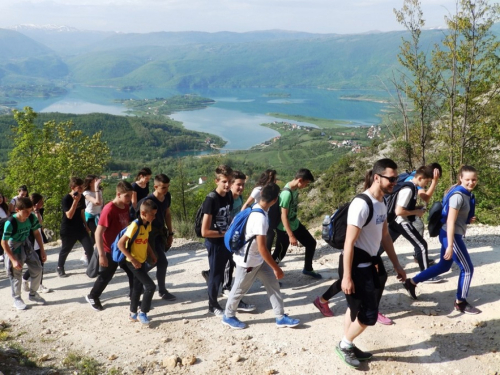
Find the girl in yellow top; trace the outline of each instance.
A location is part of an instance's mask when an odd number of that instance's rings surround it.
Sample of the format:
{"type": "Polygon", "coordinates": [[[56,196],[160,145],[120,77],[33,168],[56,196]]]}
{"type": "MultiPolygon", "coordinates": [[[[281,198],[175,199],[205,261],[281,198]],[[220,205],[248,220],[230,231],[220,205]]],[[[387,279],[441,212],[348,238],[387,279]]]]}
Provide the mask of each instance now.
{"type": "Polygon", "coordinates": [[[147,315],[150,309],[153,296],[156,289],[156,286],[148,274],[148,269],[144,265],[149,254],[152,264],[156,263],[156,257],[151,247],[148,243],[149,234],[151,230],[151,223],[154,219],[156,214],[157,208],[156,204],[151,200],[147,199],[141,204],[139,225],[134,221],[128,227],[125,233],[118,242],[118,247],[122,251],[126,258],[125,265],[131,271],[134,276],[130,307],[130,321],[138,321],[145,325],[149,325],[150,321],[147,315]],[[143,290],[144,292],[140,308],[141,312],[137,313],[140,297],[143,290]],[[136,237],[132,244],[128,243],[129,239],[136,237]]]}

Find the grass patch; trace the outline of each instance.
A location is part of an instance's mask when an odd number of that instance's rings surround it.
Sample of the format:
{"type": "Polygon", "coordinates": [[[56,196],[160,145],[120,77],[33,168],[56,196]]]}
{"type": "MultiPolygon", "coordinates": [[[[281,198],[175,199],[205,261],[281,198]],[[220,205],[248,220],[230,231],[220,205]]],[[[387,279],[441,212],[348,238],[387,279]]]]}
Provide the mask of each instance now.
{"type": "Polygon", "coordinates": [[[10,332],[9,334],[10,329],[10,325],[7,323],[3,321],[1,322],[0,323],[0,342],[4,342],[10,339],[11,339],[10,332]]]}
{"type": "Polygon", "coordinates": [[[15,357],[17,358],[19,365],[26,367],[33,368],[34,368],[38,367],[37,363],[31,358],[35,358],[35,356],[31,353],[22,347],[20,344],[16,343],[10,343],[8,346],[10,349],[16,351],[15,357]]]}
{"type": "Polygon", "coordinates": [[[86,357],[73,352],[70,352],[62,362],[63,366],[69,368],[74,369],[78,371],[79,375],[97,375],[102,374],[102,364],[92,358],[86,357]]]}

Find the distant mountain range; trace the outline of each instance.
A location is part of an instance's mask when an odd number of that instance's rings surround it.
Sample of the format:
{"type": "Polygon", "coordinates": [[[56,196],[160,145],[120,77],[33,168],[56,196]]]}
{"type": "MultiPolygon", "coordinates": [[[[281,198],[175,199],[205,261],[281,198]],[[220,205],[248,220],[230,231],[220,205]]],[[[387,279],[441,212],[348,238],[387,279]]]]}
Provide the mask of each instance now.
{"type": "MultiPolygon", "coordinates": [[[[60,85],[69,83],[123,87],[128,86],[185,87],[314,86],[329,88],[375,88],[381,86],[380,81],[386,79],[397,66],[397,55],[404,32],[369,33],[348,35],[332,34],[321,34],[276,30],[241,33],[227,32],[208,33],[204,32],[163,32],[136,34],[78,30],[70,27],[23,25],[10,30],[0,28],[0,85],[54,83],[60,85]]],[[[422,33],[423,44],[429,46],[441,40],[443,32],[439,30],[427,30],[422,33]]],[[[498,33],[500,29],[497,23],[494,30],[498,33]]]]}

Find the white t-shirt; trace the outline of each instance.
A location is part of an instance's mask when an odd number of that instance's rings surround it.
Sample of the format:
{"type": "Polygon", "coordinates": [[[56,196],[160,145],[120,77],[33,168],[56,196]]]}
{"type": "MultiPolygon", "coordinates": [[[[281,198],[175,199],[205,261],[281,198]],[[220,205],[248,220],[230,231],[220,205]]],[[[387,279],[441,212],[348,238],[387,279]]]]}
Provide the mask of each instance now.
{"type": "Polygon", "coordinates": [[[250,195],[255,201],[255,203],[258,203],[260,200],[261,192],[262,188],[260,185],[259,187],[255,187],[252,191],[250,195]]]}
{"type": "Polygon", "coordinates": [[[383,225],[387,218],[387,209],[385,203],[376,199],[366,190],[364,194],[371,198],[373,205],[373,216],[370,222],[364,227],[369,214],[369,208],[367,203],[363,199],[355,198],[349,206],[347,222],[348,225],[354,225],[362,230],[354,246],[367,252],[372,256],[376,256],[380,247],[382,236],[383,225]]]}
{"type": "MultiPolygon", "coordinates": [[[[404,208],[408,207],[408,206],[413,195],[413,189],[409,187],[404,187],[399,191],[396,203],[396,206],[400,206],[404,208]]],[[[407,218],[407,216],[397,216],[395,220],[397,224],[405,223],[409,222],[407,218]]]]}
{"type": "MultiPolygon", "coordinates": [[[[92,202],[91,201],[86,199],[85,202],[86,203],[86,207],[85,211],[90,214],[95,216],[101,213],[102,209],[102,204],[101,202],[101,205],[96,205],[92,202]]],[[[93,192],[89,190],[87,190],[83,192],[84,197],[90,196],[91,197],[96,198],[98,193],[100,195],[101,201],[102,202],[102,192],[101,191],[93,192]]]]}
{"type": "Polygon", "coordinates": [[[0,209],[0,219],[5,218],[9,217],[8,216],[4,209],[1,206],[0,209]]]}
{"type": "MultiPolygon", "coordinates": [[[[257,242],[255,238],[251,244],[248,253],[247,261],[245,264],[244,260],[247,244],[242,248],[234,253],[233,258],[235,265],[246,268],[259,266],[264,261],[258,250],[257,242]]],[[[259,212],[255,212],[251,213],[246,224],[245,241],[246,241],[255,235],[266,235],[268,228],[268,214],[265,210],[264,215],[259,212]]],[[[259,204],[255,204],[254,208],[261,208],[259,204]]]]}

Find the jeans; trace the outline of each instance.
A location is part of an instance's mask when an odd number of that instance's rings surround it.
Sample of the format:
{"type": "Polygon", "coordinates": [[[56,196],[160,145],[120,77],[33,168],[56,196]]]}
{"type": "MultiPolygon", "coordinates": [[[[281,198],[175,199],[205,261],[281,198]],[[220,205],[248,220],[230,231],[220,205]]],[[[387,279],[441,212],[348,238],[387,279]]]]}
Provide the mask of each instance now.
{"type": "Polygon", "coordinates": [[[205,245],[208,251],[208,258],[210,267],[208,283],[208,287],[209,309],[213,310],[215,308],[222,309],[217,300],[219,288],[224,279],[224,273],[227,262],[232,258],[232,254],[226,248],[224,244],[215,244],[206,239],[205,240],[205,245]]]}
{"type": "Polygon", "coordinates": [[[146,313],[150,312],[152,298],[156,289],[156,286],[153,281],[149,276],[145,267],[145,264],[143,263],[141,268],[136,269],[131,262],[125,261],[125,267],[130,271],[133,276],[133,286],[130,299],[130,312],[137,313],[139,303],[141,294],[144,291],[141,304],[141,312],[146,313]]]}

